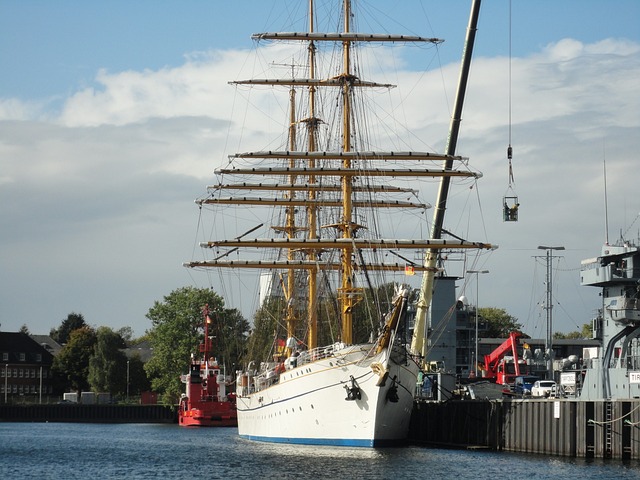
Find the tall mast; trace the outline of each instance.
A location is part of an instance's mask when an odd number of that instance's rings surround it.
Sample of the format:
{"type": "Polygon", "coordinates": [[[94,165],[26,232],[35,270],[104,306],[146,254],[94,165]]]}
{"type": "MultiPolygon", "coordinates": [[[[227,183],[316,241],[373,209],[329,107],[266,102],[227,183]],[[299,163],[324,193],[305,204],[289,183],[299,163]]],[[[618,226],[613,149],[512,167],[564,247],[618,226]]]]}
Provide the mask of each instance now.
{"type": "MultiPolygon", "coordinates": [[[[307,341],[309,350],[317,347],[318,342],[317,321],[317,278],[318,272],[315,268],[308,271],[308,297],[307,308],[308,336],[307,341]]],[[[317,130],[317,120],[315,114],[315,86],[311,85],[308,90],[309,94],[309,117],[306,122],[307,126],[308,144],[308,150],[312,152],[317,150],[316,140],[317,130]]],[[[309,188],[308,195],[311,205],[307,207],[308,238],[313,239],[317,239],[317,207],[313,206],[316,198],[316,188],[309,188]]],[[[311,40],[308,47],[309,57],[309,78],[315,80],[315,43],[311,40]]],[[[314,21],[314,4],[313,0],[309,0],[309,30],[312,34],[315,30],[314,21]]],[[[306,258],[310,261],[315,261],[317,254],[315,250],[309,250],[306,258]]],[[[315,175],[310,175],[308,180],[310,186],[314,187],[316,183],[316,179],[315,175]]],[[[316,163],[314,158],[308,160],[308,165],[310,169],[316,168],[316,163]]]]}
{"type": "Polygon", "coordinates": [[[209,313],[210,313],[208,304],[206,304],[202,311],[204,318],[204,341],[200,346],[200,350],[202,354],[202,358],[208,363],[209,355],[213,350],[212,345],[212,340],[209,334],[209,326],[212,322],[209,313]]]}
{"type": "MultiPolygon", "coordinates": [[[[353,270],[351,262],[354,249],[349,245],[342,250],[342,281],[339,293],[342,317],[342,336],[341,340],[347,344],[351,344],[353,340],[352,332],[353,316],[353,308],[359,300],[360,290],[353,285],[353,270]]],[[[342,151],[351,152],[351,83],[353,78],[351,74],[351,61],[350,56],[351,42],[345,39],[343,47],[342,100],[343,107],[342,126],[342,151]]],[[[342,188],[343,213],[341,226],[344,239],[353,238],[352,205],[352,177],[343,175],[341,180],[342,188]]],[[[344,33],[348,34],[350,30],[351,7],[350,0],[344,0],[344,33]]],[[[343,161],[343,168],[347,170],[351,169],[351,156],[346,156],[343,161]]]]}
{"type": "MultiPolygon", "coordinates": [[[[286,313],[287,339],[295,337],[295,329],[297,321],[295,295],[295,270],[288,270],[285,294],[286,304],[286,313]]],[[[289,130],[289,147],[291,151],[296,151],[296,130],[295,101],[296,93],[293,85],[290,90],[290,107],[289,130]]],[[[286,234],[289,239],[293,239],[296,235],[295,214],[295,209],[292,204],[286,210],[286,234]]],[[[294,249],[288,249],[287,254],[287,259],[292,262],[295,258],[294,249]]],[[[289,166],[292,171],[296,169],[296,158],[289,158],[289,166]]],[[[295,191],[291,190],[286,195],[292,202],[295,198],[295,191]]],[[[296,176],[293,172],[289,177],[289,181],[292,185],[296,183],[296,176]]],[[[292,64],[292,73],[295,68],[292,64]]]]}
{"type": "MultiPolygon", "coordinates": [[[[472,5],[461,66],[457,93],[450,125],[450,131],[445,154],[451,156],[455,154],[462,115],[463,106],[478,20],[481,0],[473,0],[472,5]]],[[[419,353],[424,357],[426,356],[427,336],[426,314],[431,302],[433,291],[434,274],[439,251],[434,249],[427,249],[424,265],[426,270],[423,275],[420,294],[417,308],[411,350],[415,353],[419,353]]],[[[450,176],[443,176],[441,179],[431,233],[431,239],[441,239],[442,231],[450,182],[450,176]]],[[[453,159],[446,158],[443,163],[443,170],[451,170],[453,166],[453,159]]]]}

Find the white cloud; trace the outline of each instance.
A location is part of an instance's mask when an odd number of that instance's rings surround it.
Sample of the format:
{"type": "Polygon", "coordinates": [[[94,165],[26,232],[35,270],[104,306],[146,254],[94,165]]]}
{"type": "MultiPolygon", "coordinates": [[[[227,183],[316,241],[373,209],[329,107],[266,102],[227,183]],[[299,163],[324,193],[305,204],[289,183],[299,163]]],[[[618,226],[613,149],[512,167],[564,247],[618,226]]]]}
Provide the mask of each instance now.
{"type": "Polygon", "coordinates": [[[19,121],[32,119],[38,117],[41,113],[44,107],[41,102],[27,102],[12,98],[0,98],[0,121],[7,120],[19,121]]]}
{"type": "Polygon", "coordinates": [[[112,73],[101,70],[96,77],[97,88],[88,88],[77,93],[68,99],[60,116],[60,122],[68,127],[85,126],[96,126],[105,124],[120,125],[142,122],[150,118],[170,118],[180,116],[208,116],[216,118],[228,115],[233,105],[233,89],[228,83],[247,62],[255,62],[255,52],[231,50],[227,51],[191,54],[183,65],[173,68],[167,68],[157,71],[131,71],[112,73]]]}

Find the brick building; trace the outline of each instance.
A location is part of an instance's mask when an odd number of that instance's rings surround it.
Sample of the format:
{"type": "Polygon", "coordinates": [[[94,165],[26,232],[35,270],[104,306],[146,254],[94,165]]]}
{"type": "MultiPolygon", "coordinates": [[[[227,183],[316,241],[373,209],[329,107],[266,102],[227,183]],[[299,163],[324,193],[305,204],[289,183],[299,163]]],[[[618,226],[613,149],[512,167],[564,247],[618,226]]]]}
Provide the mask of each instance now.
{"type": "Polygon", "coordinates": [[[24,402],[37,403],[53,393],[53,384],[51,372],[51,368],[54,358],[52,353],[28,335],[23,333],[5,332],[0,332],[0,403],[20,403],[24,402]]]}

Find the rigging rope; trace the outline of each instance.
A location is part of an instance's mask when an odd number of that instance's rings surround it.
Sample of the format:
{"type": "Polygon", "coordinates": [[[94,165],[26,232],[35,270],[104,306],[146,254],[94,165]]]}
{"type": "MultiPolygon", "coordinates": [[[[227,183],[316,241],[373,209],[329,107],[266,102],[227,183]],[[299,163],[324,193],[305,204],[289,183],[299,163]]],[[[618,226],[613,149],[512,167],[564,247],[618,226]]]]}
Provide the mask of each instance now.
{"type": "Polygon", "coordinates": [[[508,48],[509,53],[508,76],[508,146],[507,150],[508,168],[508,179],[509,189],[512,189],[512,185],[515,184],[512,163],[513,152],[512,143],[512,8],[511,10],[512,5],[511,0],[509,2],[509,19],[508,48]]]}
{"type": "Polygon", "coordinates": [[[512,136],[512,4],[510,0],[508,18],[509,25],[508,32],[508,54],[509,58],[508,65],[508,145],[507,149],[508,171],[508,186],[505,194],[503,198],[503,220],[506,222],[518,222],[518,211],[519,205],[518,198],[514,190],[515,181],[514,177],[512,161],[513,157],[512,136]]]}
{"type": "MultiPolygon", "coordinates": [[[[589,424],[593,424],[601,426],[607,424],[611,424],[619,421],[629,416],[634,412],[639,409],[640,409],[640,406],[638,406],[633,409],[627,413],[617,418],[607,421],[598,421],[593,419],[589,419],[588,422],[589,424]]],[[[634,423],[627,419],[628,420],[625,420],[626,423],[632,425],[636,425],[639,423],[637,422],[634,423]]]]}

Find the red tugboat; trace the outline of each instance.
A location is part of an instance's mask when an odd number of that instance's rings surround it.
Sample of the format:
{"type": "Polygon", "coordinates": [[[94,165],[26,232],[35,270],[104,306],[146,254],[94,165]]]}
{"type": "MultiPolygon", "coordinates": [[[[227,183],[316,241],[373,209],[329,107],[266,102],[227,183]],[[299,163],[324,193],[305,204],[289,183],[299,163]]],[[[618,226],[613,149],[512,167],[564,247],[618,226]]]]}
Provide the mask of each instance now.
{"type": "Polygon", "coordinates": [[[190,373],[181,376],[182,382],[186,384],[186,393],[182,395],[179,406],[178,418],[180,426],[210,426],[233,427],[237,426],[237,416],[235,398],[235,393],[226,393],[226,379],[220,368],[216,359],[212,355],[212,339],[209,335],[209,328],[212,323],[207,306],[203,311],[205,320],[204,333],[204,341],[200,346],[201,359],[196,359],[192,353],[190,373]]]}

